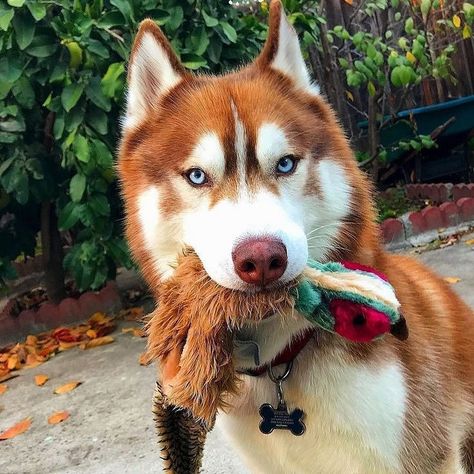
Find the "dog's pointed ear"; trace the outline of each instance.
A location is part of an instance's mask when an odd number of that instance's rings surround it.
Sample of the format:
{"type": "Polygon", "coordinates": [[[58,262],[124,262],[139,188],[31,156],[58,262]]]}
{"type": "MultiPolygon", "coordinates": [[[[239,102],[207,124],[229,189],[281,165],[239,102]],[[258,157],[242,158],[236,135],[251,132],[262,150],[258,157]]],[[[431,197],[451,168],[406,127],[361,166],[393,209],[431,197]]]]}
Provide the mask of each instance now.
{"type": "Polygon", "coordinates": [[[167,39],[159,27],[152,20],[146,19],[140,25],[139,30],[134,42],[128,68],[128,80],[127,109],[125,123],[125,127],[136,125],[142,121],[151,107],[157,103],[160,97],[189,75],[180,62],[167,39]]]}
{"type": "Polygon", "coordinates": [[[269,23],[268,36],[263,49],[256,61],[257,67],[267,68],[269,67],[291,78],[298,87],[305,89],[314,93],[319,94],[319,87],[312,82],[300,49],[299,41],[295,30],[286,17],[283,6],[280,0],[272,0],[269,10],[269,23]]]}

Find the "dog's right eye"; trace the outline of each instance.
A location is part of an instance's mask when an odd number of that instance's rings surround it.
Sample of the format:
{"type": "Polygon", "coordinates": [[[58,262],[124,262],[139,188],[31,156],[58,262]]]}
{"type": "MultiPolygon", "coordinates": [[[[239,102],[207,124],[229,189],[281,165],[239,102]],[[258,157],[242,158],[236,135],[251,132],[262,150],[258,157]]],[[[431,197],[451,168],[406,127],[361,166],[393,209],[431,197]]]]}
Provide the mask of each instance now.
{"type": "Polygon", "coordinates": [[[184,175],[190,184],[194,186],[202,186],[208,183],[208,179],[205,173],[202,169],[198,168],[191,168],[191,169],[185,172],[184,175]]]}

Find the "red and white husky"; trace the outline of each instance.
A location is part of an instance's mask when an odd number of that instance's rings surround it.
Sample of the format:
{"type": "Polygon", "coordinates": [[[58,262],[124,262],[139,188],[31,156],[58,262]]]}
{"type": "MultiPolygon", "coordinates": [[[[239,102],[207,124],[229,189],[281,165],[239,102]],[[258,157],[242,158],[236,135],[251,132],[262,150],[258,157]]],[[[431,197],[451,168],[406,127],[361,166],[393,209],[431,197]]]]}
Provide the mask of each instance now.
{"type": "MultiPolygon", "coordinates": [[[[249,66],[224,76],[192,76],[180,63],[163,34],[151,20],[143,22],[135,42],[129,68],[128,100],[118,167],[126,206],[128,240],[150,286],[171,276],[178,257],[185,246],[194,248],[211,278],[225,287],[246,291],[290,281],[301,273],[309,256],[320,261],[345,259],[372,266],[386,274],[396,289],[410,330],[410,338],[402,343],[390,335],[372,344],[355,345],[328,334],[317,334],[296,357],[292,373],[284,385],[286,400],[290,409],[297,406],[305,411],[306,434],[298,438],[283,430],[265,436],[258,431],[260,404],[275,401],[275,385],[266,377],[245,377],[244,389],[230,413],[221,416],[220,421],[253,472],[271,473],[372,474],[390,473],[445,474],[474,473],[474,320],[471,312],[438,277],[410,258],[386,254],[381,244],[368,181],[358,168],[348,143],[332,111],[310,79],[294,31],[285,17],[280,1],[272,1],[268,39],[259,57],[249,66]]],[[[260,344],[262,363],[268,363],[310,324],[299,316],[292,318],[269,317],[249,336],[260,344]]]]}

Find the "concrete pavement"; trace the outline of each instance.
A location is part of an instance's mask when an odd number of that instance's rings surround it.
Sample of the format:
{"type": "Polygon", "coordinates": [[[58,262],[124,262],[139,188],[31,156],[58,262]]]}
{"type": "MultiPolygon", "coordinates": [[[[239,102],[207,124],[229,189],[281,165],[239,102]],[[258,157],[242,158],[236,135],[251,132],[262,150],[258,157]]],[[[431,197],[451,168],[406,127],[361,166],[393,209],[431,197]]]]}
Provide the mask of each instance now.
{"type": "MultiPolygon", "coordinates": [[[[144,347],[145,340],[117,332],[113,344],[85,351],[74,349],[60,354],[46,363],[35,368],[21,371],[20,376],[7,382],[8,390],[0,398],[0,432],[29,415],[34,419],[30,430],[14,439],[0,442],[0,470],[1,474],[85,473],[112,474],[131,473],[144,474],[160,472],[158,452],[151,413],[151,400],[154,382],[154,366],[144,367],[139,365],[138,358],[144,347]],[[54,411],[68,410],[72,416],[59,425],[48,425],[47,419],[54,411]],[[73,391],[63,395],[53,395],[54,388],[72,380],[84,382],[73,391]],[[50,379],[42,388],[34,385],[34,374],[46,373],[50,379]]],[[[443,275],[462,278],[454,287],[474,308],[474,247],[461,242],[453,246],[423,253],[416,256],[443,275]]],[[[204,472],[211,474],[247,474],[248,472],[218,431],[214,430],[208,439],[204,463],[204,472]]],[[[474,238],[473,233],[463,239],[474,238]]]]}

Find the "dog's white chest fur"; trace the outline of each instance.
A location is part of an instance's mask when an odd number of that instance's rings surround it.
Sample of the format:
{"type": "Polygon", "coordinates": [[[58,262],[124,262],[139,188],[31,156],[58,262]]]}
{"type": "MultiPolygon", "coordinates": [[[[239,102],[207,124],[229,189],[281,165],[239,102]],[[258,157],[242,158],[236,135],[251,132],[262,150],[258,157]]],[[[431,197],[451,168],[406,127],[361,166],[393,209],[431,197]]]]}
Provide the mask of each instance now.
{"type": "Polygon", "coordinates": [[[330,358],[313,352],[310,346],[297,358],[290,378],[284,383],[285,398],[290,410],[298,406],[305,411],[306,432],[299,438],[286,431],[275,431],[269,435],[261,434],[258,427],[260,420],[258,410],[261,404],[268,402],[276,406],[276,388],[266,375],[259,377],[246,377],[245,387],[235,404],[234,410],[228,414],[219,416],[219,425],[229,436],[253,472],[270,473],[374,474],[401,472],[400,451],[402,447],[403,421],[405,408],[406,392],[403,375],[399,367],[393,363],[380,367],[370,367],[361,363],[346,364],[332,353],[330,358]]]}

